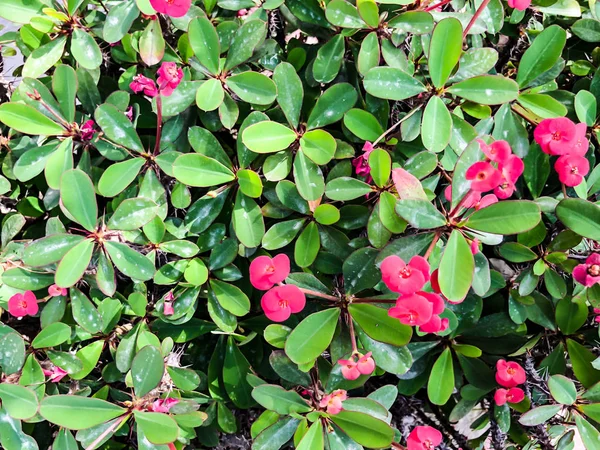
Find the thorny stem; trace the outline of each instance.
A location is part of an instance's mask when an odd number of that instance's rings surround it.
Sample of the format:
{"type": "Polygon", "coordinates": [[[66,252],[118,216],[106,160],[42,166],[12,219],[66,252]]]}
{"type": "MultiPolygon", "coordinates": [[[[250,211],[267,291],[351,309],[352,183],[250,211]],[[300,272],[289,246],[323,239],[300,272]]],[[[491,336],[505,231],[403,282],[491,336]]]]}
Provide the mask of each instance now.
{"type": "Polygon", "coordinates": [[[428,259],[436,245],[441,236],[441,232],[439,231],[437,231],[433,239],[424,256],[425,259],[428,259]]]}
{"type": "Polygon", "coordinates": [[[352,353],[354,356],[354,354],[358,353],[358,351],[355,332],[352,318],[349,312],[348,311],[346,317],[349,330],[352,348],[352,353]]]}
{"type": "Polygon", "coordinates": [[[471,189],[469,189],[469,191],[465,194],[461,200],[454,209],[451,210],[449,214],[450,217],[454,217],[460,210],[466,201],[466,200],[469,196],[471,192],[471,189]]]}
{"type": "Polygon", "coordinates": [[[160,144],[162,132],[162,97],[160,93],[156,98],[157,112],[157,126],[156,139],[154,151],[154,155],[158,154],[160,150],[160,144]]]}
{"type": "Polygon", "coordinates": [[[423,10],[426,11],[426,12],[434,10],[437,8],[441,7],[451,2],[453,0],[443,0],[438,3],[431,5],[430,5],[423,10]]]}
{"type": "Polygon", "coordinates": [[[64,127],[68,130],[71,126],[71,124],[70,124],[61,117],[60,117],[41,97],[37,99],[43,107],[59,121],[63,127],[64,127]]]}
{"type": "Polygon", "coordinates": [[[381,135],[379,136],[375,142],[373,142],[373,147],[375,146],[384,138],[395,129],[404,121],[406,120],[414,114],[419,110],[421,109],[422,105],[419,105],[411,110],[409,113],[397,122],[391,127],[387,130],[381,135]]]}
{"type": "Polygon", "coordinates": [[[299,287],[300,291],[307,295],[308,295],[325,299],[336,302],[340,301],[339,300],[339,298],[331,295],[321,293],[321,292],[316,291],[303,288],[299,287]]]}
{"type": "Polygon", "coordinates": [[[483,1],[476,11],[475,13],[469,22],[463,33],[463,39],[465,39],[469,31],[483,11],[487,6],[489,4],[490,0],[483,0],[483,1]]]}

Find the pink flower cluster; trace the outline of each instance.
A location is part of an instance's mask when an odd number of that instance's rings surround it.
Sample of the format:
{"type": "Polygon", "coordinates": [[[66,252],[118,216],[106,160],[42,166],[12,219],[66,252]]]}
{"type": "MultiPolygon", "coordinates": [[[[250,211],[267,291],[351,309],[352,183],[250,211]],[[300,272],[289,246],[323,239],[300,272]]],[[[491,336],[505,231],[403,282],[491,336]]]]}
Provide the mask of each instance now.
{"type": "Polygon", "coordinates": [[[180,401],[175,398],[166,398],[164,399],[159,399],[154,401],[148,408],[149,411],[161,413],[169,413],[170,409],[180,401]]]}
{"type": "Polygon", "coordinates": [[[588,160],[585,157],[589,147],[589,142],[586,136],[587,126],[584,122],[576,124],[568,118],[560,117],[561,118],[547,119],[543,120],[534,130],[534,139],[540,146],[543,152],[558,157],[554,165],[560,181],[565,185],[571,187],[578,186],[583,180],[588,173],[590,168],[588,160]]]}
{"type": "Polygon", "coordinates": [[[91,141],[96,131],[95,128],[95,124],[94,120],[91,119],[87,121],[80,127],[80,138],[84,141],[91,141]]]}
{"type": "Polygon", "coordinates": [[[440,431],[430,426],[416,426],[410,433],[407,439],[407,450],[432,450],[442,442],[442,435],[440,431]]]}
{"type": "Polygon", "coordinates": [[[136,93],[144,92],[142,93],[149,97],[155,97],[159,95],[166,97],[170,96],[177,87],[183,78],[183,71],[173,62],[163,62],[160,68],[157,72],[158,77],[156,82],[153,80],[140,74],[136,75],[130,85],[130,89],[136,93]]]}
{"type": "Polygon", "coordinates": [[[506,403],[520,403],[524,398],[524,391],[516,386],[525,383],[526,379],[526,375],[524,369],[516,362],[501,359],[497,361],[496,368],[496,382],[504,387],[496,390],[494,397],[495,403],[500,406],[504,405],[506,403]]]}
{"type": "Polygon", "coordinates": [[[572,273],[575,280],[586,287],[591,287],[596,284],[600,284],[600,253],[593,253],[586,259],[585,263],[577,265],[574,269],[572,273]]]}
{"type": "Polygon", "coordinates": [[[290,261],[286,254],[280,254],[272,258],[265,256],[259,256],[252,261],[249,268],[251,284],[257,289],[262,290],[269,290],[263,296],[261,300],[261,306],[266,316],[271,320],[275,322],[282,322],[288,319],[292,313],[297,313],[303,310],[306,303],[306,299],[304,294],[297,286],[288,284],[284,285],[282,283],[290,272],[290,261]]]}
{"type": "Polygon", "coordinates": [[[343,408],[342,402],[347,399],[347,391],[340,389],[335,391],[330,394],[325,395],[320,401],[319,406],[321,408],[325,408],[327,413],[333,415],[338,414],[343,408]]]}
{"type": "MultiPolygon", "coordinates": [[[[473,207],[475,210],[479,210],[498,202],[498,198],[493,194],[489,194],[482,196],[481,192],[470,190],[462,201],[462,206],[468,209],[473,207]]],[[[452,201],[452,185],[448,185],[444,191],[444,195],[447,201],[452,201]]]]}
{"type": "Polygon", "coordinates": [[[186,15],[191,6],[191,0],[150,0],[150,3],[153,9],[159,13],[167,15],[173,17],[177,18],[182,17],[186,15]]]}
{"type": "Polygon", "coordinates": [[[488,146],[483,140],[478,140],[481,149],[486,156],[486,160],[477,162],[470,166],[467,170],[465,175],[466,179],[471,181],[471,189],[480,195],[486,192],[493,190],[495,196],[499,199],[506,199],[512,196],[515,190],[515,184],[524,170],[524,163],[518,156],[514,155],[508,143],[502,140],[496,141],[488,146]]]}
{"type": "Polygon", "coordinates": [[[355,380],[361,376],[359,375],[368,375],[372,374],[376,367],[375,362],[371,356],[372,352],[368,352],[366,355],[358,354],[353,354],[348,360],[341,359],[337,361],[342,367],[341,371],[344,378],[348,380],[355,380]]]}
{"type": "Polygon", "coordinates": [[[43,374],[48,377],[50,382],[57,383],[61,381],[68,373],[64,370],[61,368],[57,366],[52,366],[52,368],[50,369],[43,369],[43,374]]]}
{"type": "Polygon", "coordinates": [[[531,4],[531,0],[507,0],[508,6],[518,10],[523,11],[527,9],[530,5],[531,4]]]}
{"type": "Polygon", "coordinates": [[[408,264],[396,255],[385,257],[381,265],[382,279],[389,289],[397,293],[401,294],[397,300],[396,305],[389,310],[388,314],[392,317],[396,318],[405,325],[418,326],[421,332],[430,333],[435,333],[443,331],[448,328],[448,319],[443,319],[439,316],[445,309],[444,301],[439,294],[421,291],[430,278],[430,267],[426,259],[418,255],[413,257],[408,264]]]}
{"type": "Polygon", "coordinates": [[[374,149],[374,145],[370,142],[366,142],[363,147],[363,154],[353,159],[352,164],[354,166],[356,174],[359,176],[366,177],[369,183],[371,179],[370,174],[370,167],[368,162],[369,156],[374,149]]]}

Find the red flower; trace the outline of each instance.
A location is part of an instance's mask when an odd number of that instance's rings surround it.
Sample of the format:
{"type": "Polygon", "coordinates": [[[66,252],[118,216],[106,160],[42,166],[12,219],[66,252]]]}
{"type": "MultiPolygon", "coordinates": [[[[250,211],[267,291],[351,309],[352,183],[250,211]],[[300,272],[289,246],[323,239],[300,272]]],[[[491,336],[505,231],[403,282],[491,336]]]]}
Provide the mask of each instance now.
{"type": "Polygon", "coordinates": [[[66,296],[67,294],[67,290],[66,288],[62,288],[58,286],[54,284],[48,287],[48,294],[52,297],[62,296],[66,296]]]}
{"type": "Polygon", "coordinates": [[[479,240],[476,238],[474,238],[471,242],[470,246],[471,252],[474,256],[475,255],[478,253],[479,253],[479,240]]]}
{"type": "Polygon", "coordinates": [[[471,189],[478,192],[484,192],[492,190],[498,186],[502,180],[502,176],[500,171],[492,166],[489,162],[481,161],[475,163],[468,168],[465,176],[467,180],[471,180],[471,189]]]}
{"type": "Polygon", "coordinates": [[[157,87],[155,83],[152,79],[148,78],[140,74],[135,76],[129,86],[134,93],[138,93],[142,92],[146,95],[150,97],[154,97],[158,95],[158,91],[157,87]]]}
{"type": "Polygon", "coordinates": [[[442,442],[442,436],[441,432],[430,426],[417,426],[412,430],[407,439],[407,450],[432,450],[442,442]]]}
{"type": "MultiPolygon", "coordinates": [[[[476,206],[481,199],[481,193],[473,190],[470,190],[466,195],[462,202],[462,206],[468,209],[476,206]]],[[[444,191],[444,195],[447,201],[452,202],[452,185],[448,185],[444,191]]]]}
{"type": "Polygon", "coordinates": [[[33,316],[38,313],[38,305],[37,300],[35,296],[32,291],[27,291],[23,294],[19,293],[15,294],[9,299],[8,304],[8,309],[10,314],[15,317],[23,317],[28,315],[33,316]]]}
{"type": "Polygon", "coordinates": [[[347,394],[345,390],[340,389],[333,392],[324,396],[319,403],[319,407],[326,408],[326,413],[333,415],[337,414],[341,411],[343,407],[342,402],[347,399],[347,394]]]}
{"type": "Polygon", "coordinates": [[[586,136],[587,130],[587,125],[584,123],[579,123],[575,125],[576,129],[576,134],[572,144],[573,144],[572,148],[569,153],[573,155],[584,156],[587,152],[589,148],[589,142],[586,136]]]}
{"type": "Polygon", "coordinates": [[[425,292],[419,292],[414,294],[401,296],[398,299],[395,306],[388,311],[389,316],[396,318],[402,323],[406,325],[419,326],[427,324],[431,320],[432,315],[439,314],[444,311],[444,303],[441,297],[437,294],[425,292]]]}
{"type": "Polygon", "coordinates": [[[353,159],[352,164],[355,167],[355,171],[358,176],[368,177],[370,174],[370,167],[368,161],[369,155],[374,149],[373,144],[369,142],[366,142],[363,147],[363,154],[353,159]]]}
{"type": "Polygon", "coordinates": [[[163,305],[163,314],[166,316],[170,316],[174,314],[174,310],[173,303],[170,301],[165,301],[163,305]]]}
{"type": "Polygon", "coordinates": [[[154,10],[159,13],[167,15],[176,18],[185,16],[191,6],[191,0],[150,0],[150,3],[154,10]]]}
{"type": "Polygon", "coordinates": [[[183,78],[183,73],[182,69],[177,66],[175,62],[163,62],[160,68],[157,72],[158,77],[157,81],[161,95],[166,96],[170,96],[174,90],[179,84],[183,78]]]}
{"type": "Polygon", "coordinates": [[[261,301],[261,305],[266,316],[271,320],[275,322],[282,322],[288,319],[292,313],[297,313],[303,310],[307,301],[304,294],[296,285],[285,285],[283,286],[276,286],[263,295],[261,301]]]}
{"type": "Polygon", "coordinates": [[[80,129],[80,136],[82,140],[86,141],[90,141],[93,137],[96,131],[94,127],[95,123],[94,120],[90,119],[83,124],[80,129]]]}
{"type": "Polygon", "coordinates": [[[501,388],[496,391],[494,397],[495,403],[499,406],[501,406],[508,402],[509,403],[518,403],[523,400],[525,395],[523,390],[515,387],[508,390],[501,388]]]}
{"type": "Polygon", "coordinates": [[[412,294],[422,289],[425,284],[430,278],[430,267],[426,259],[417,255],[413,257],[407,265],[401,258],[395,255],[392,255],[385,258],[381,264],[382,279],[389,289],[400,294],[412,294]]]}
{"type": "Polygon", "coordinates": [[[600,283],[600,254],[594,253],[587,258],[585,263],[577,265],[574,269],[572,273],[575,280],[586,287],[591,287],[596,284],[600,283]]]}
{"type": "Polygon", "coordinates": [[[48,377],[50,382],[58,383],[59,382],[68,374],[66,371],[61,368],[53,365],[51,370],[45,369],[43,369],[43,374],[48,377]]]}
{"type": "Polygon", "coordinates": [[[496,368],[496,380],[502,387],[511,388],[524,383],[526,380],[526,375],[524,370],[517,362],[511,361],[508,362],[501,359],[497,361],[496,368]]]}
{"type": "Polygon", "coordinates": [[[433,314],[429,322],[419,327],[419,331],[426,333],[436,333],[444,331],[448,328],[449,324],[449,319],[445,318],[441,318],[438,314],[433,314]]]}
{"type": "Polygon", "coordinates": [[[349,380],[356,380],[360,376],[360,372],[358,369],[357,364],[354,358],[354,354],[347,360],[342,359],[338,360],[338,364],[342,366],[341,372],[344,379],[349,380]]]}
{"type": "Polygon", "coordinates": [[[512,153],[510,146],[507,141],[501,140],[496,141],[491,144],[492,145],[488,145],[482,140],[478,138],[478,142],[482,151],[491,161],[499,163],[503,163],[512,153]]]}
{"type": "MultiPolygon", "coordinates": [[[[534,129],[534,139],[540,146],[543,152],[552,155],[563,155],[568,153],[572,147],[574,138],[577,136],[577,130],[575,125],[570,119],[563,117],[549,119],[545,119],[534,129]]],[[[521,0],[515,0],[520,2],[521,0]]]]}
{"type": "Polygon", "coordinates": [[[555,163],[555,169],[557,172],[561,183],[571,187],[578,186],[583,180],[585,175],[587,175],[589,171],[589,162],[585,157],[576,155],[567,154],[559,157],[555,163]]]}
{"type": "Polygon", "coordinates": [[[260,256],[256,258],[251,262],[249,270],[251,284],[257,289],[264,290],[268,290],[276,284],[282,282],[290,274],[290,261],[286,254],[280,254],[272,258],[265,256],[260,256]]]}
{"type": "Polygon", "coordinates": [[[431,286],[434,292],[439,294],[441,293],[441,289],[439,285],[439,270],[437,269],[431,273],[431,277],[430,280],[431,286]]]}
{"type": "Polygon", "coordinates": [[[484,196],[483,196],[479,202],[475,205],[475,210],[479,210],[498,202],[499,201],[495,194],[488,194],[484,196]]]}
{"type": "Polygon", "coordinates": [[[372,357],[372,352],[368,352],[367,354],[360,356],[357,362],[357,367],[360,373],[364,375],[369,375],[373,373],[376,367],[374,359],[372,357]]]}
{"type": "Polygon", "coordinates": [[[499,185],[495,188],[494,193],[499,199],[505,199],[511,197],[515,189],[515,183],[524,171],[524,164],[521,158],[515,155],[509,155],[503,163],[499,164],[499,170],[501,171],[502,179],[499,185]]]}
{"type": "Polygon", "coordinates": [[[508,0],[508,4],[510,8],[511,7],[520,11],[524,11],[525,10],[530,6],[531,2],[531,0],[508,0]]]}
{"type": "Polygon", "coordinates": [[[168,413],[175,404],[179,403],[179,399],[173,398],[168,398],[164,399],[159,399],[153,402],[151,406],[148,409],[151,411],[161,413],[168,413]]]}

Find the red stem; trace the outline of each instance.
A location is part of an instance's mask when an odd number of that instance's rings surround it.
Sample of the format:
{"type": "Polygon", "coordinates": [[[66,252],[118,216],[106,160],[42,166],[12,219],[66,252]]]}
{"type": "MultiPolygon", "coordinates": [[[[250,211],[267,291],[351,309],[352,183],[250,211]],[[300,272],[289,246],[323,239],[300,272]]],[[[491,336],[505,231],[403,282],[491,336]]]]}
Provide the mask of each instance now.
{"type": "Polygon", "coordinates": [[[469,196],[471,192],[471,189],[469,189],[469,190],[463,197],[456,207],[450,211],[449,215],[451,218],[455,216],[460,210],[461,206],[462,207],[466,200],[469,196]]]}
{"type": "Polygon", "coordinates": [[[441,236],[441,232],[437,231],[433,239],[424,256],[425,259],[428,259],[432,252],[435,247],[436,244],[441,236]]]}
{"type": "Polygon", "coordinates": [[[567,192],[566,187],[564,183],[561,183],[562,191],[564,198],[569,198],[567,192]]]}
{"type": "Polygon", "coordinates": [[[156,98],[157,114],[157,126],[156,139],[154,151],[154,155],[158,155],[160,148],[160,144],[162,132],[162,98],[160,92],[156,98]]]}
{"type": "Polygon", "coordinates": [[[431,11],[439,7],[441,7],[451,2],[453,0],[442,0],[442,1],[433,5],[429,5],[428,7],[423,10],[425,11],[431,11]]]}
{"type": "Polygon", "coordinates": [[[339,298],[331,295],[321,293],[321,292],[316,291],[303,288],[299,287],[300,291],[302,291],[304,294],[325,299],[336,302],[340,301],[339,300],[339,298]]]}
{"type": "Polygon", "coordinates": [[[483,0],[483,1],[469,22],[463,33],[463,39],[465,39],[468,33],[471,28],[483,11],[487,6],[489,4],[490,0],[483,0]]]}
{"type": "Polygon", "coordinates": [[[352,318],[349,312],[347,312],[347,322],[349,329],[350,336],[352,347],[352,353],[353,355],[358,353],[358,350],[356,340],[355,332],[352,318]]]}

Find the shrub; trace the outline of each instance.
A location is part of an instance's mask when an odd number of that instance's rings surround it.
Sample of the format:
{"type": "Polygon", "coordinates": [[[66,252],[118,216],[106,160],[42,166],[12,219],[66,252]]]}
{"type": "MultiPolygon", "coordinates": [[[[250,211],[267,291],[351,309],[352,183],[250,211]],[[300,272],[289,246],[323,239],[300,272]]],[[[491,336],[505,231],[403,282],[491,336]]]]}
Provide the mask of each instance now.
{"type": "Polygon", "coordinates": [[[2,34],[2,55],[24,54],[21,78],[0,110],[2,157],[0,327],[0,443],[5,450],[100,448],[179,449],[200,447],[314,450],[474,448],[572,448],[577,434],[588,449],[600,449],[600,359],[596,359],[600,305],[600,168],[596,164],[599,92],[597,7],[568,0],[442,1],[378,0],[85,0],[1,0],[0,15],[19,24],[19,30],[2,34]]]}

